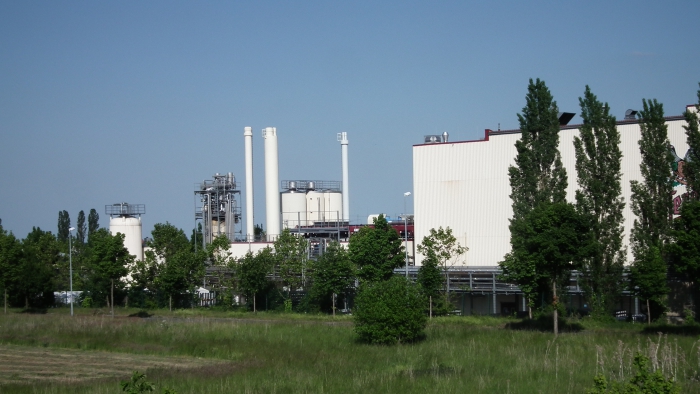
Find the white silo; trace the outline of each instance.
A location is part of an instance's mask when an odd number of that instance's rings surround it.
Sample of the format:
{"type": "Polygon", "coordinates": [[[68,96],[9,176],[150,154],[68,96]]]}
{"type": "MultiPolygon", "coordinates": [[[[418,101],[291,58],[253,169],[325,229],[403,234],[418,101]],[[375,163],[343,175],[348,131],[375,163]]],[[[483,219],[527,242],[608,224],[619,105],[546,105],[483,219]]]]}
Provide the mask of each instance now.
{"type": "Polygon", "coordinates": [[[265,161],[266,208],[267,236],[268,241],[275,241],[281,232],[280,227],[280,206],[279,183],[278,146],[276,128],[272,127],[268,127],[262,130],[262,135],[264,139],[265,161]]]}
{"type": "Polygon", "coordinates": [[[297,185],[295,181],[288,182],[287,190],[281,193],[282,213],[282,220],[283,228],[293,229],[299,226],[307,226],[307,212],[306,195],[303,190],[301,191],[297,190],[297,185]]]}
{"type": "Polygon", "coordinates": [[[325,221],[330,222],[340,222],[344,221],[343,206],[343,195],[341,192],[332,190],[325,190],[324,195],[325,221]]]}
{"type": "Polygon", "coordinates": [[[135,256],[137,260],[143,260],[142,227],[140,215],[145,213],[145,204],[138,204],[118,203],[105,206],[105,213],[110,215],[110,234],[115,235],[118,233],[124,234],[124,245],[131,255],[135,256]]]}
{"type": "Polygon", "coordinates": [[[316,188],[315,182],[309,181],[307,184],[306,203],[308,215],[307,219],[310,225],[316,222],[325,222],[325,200],[323,191],[317,191],[316,188]]]}
{"type": "Polygon", "coordinates": [[[254,240],[254,205],[253,182],[253,146],[252,139],[253,135],[252,131],[252,127],[245,127],[244,130],[245,152],[245,184],[246,189],[245,193],[246,199],[246,241],[250,242],[254,240]]]}

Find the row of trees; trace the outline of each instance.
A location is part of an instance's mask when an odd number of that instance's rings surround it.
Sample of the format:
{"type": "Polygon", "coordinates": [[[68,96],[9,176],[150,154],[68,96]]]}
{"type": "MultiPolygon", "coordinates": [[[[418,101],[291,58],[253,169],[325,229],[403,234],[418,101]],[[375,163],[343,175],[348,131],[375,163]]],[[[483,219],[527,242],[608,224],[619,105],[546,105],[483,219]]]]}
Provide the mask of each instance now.
{"type": "MultiPolygon", "coordinates": [[[[626,202],[622,196],[620,135],[608,105],[600,102],[587,85],[583,96],[579,100],[583,124],[574,140],[578,187],[575,203],[566,202],[567,175],[558,149],[559,137],[558,107],[544,82],[538,79],[529,83],[526,105],[518,116],[522,134],[516,145],[515,165],[509,168],[513,214],[510,226],[512,250],[500,264],[504,280],[518,284],[526,296],[531,313],[536,301],[545,295],[551,297],[555,332],[559,308],[557,293],[568,281],[573,269],[582,271],[584,289],[594,315],[609,315],[623,290],[623,274],[626,251],[623,246],[623,210],[626,202]]],[[[643,109],[639,114],[641,133],[639,144],[642,160],[640,167],[642,181],[632,181],[631,207],[636,216],[631,236],[631,245],[634,258],[630,270],[630,290],[643,299],[660,305],[668,292],[667,281],[668,263],[675,273],[684,275],[687,280],[697,283],[700,261],[697,246],[700,242],[700,206],[698,201],[697,166],[696,152],[700,152],[697,113],[686,110],[689,161],[684,165],[689,192],[683,205],[680,219],[672,221],[673,164],[662,104],[654,100],[643,100],[643,109]]]]}
{"type": "Polygon", "coordinates": [[[123,245],[123,235],[112,236],[109,231],[98,227],[99,217],[94,209],[90,212],[88,225],[86,227],[84,212],[79,212],[76,236],[70,236],[70,220],[67,212],[62,210],[59,214],[58,231],[56,237],[50,232],[36,227],[23,239],[19,239],[0,226],[0,284],[3,294],[5,312],[8,305],[30,308],[44,308],[54,304],[54,291],[69,289],[69,260],[72,254],[74,287],[99,297],[109,304],[107,297],[110,292],[111,284],[126,274],[125,268],[133,259],[123,245]],[[69,254],[69,244],[73,249],[69,254]],[[88,235],[87,242],[84,235],[88,235]]]}

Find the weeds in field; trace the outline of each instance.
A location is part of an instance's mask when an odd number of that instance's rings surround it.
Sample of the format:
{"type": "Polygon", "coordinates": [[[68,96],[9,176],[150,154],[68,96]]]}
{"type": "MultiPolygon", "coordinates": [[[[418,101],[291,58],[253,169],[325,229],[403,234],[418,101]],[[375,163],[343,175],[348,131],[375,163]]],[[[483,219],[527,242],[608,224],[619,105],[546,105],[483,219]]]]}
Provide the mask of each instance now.
{"type": "MultiPolygon", "coordinates": [[[[357,344],[348,318],[338,318],[260,313],[256,316],[235,314],[229,319],[218,311],[210,317],[195,311],[169,313],[149,311],[152,318],[104,317],[78,313],[73,319],[66,315],[22,315],[14,313],[0,316],[0,364],[21,367],[22,357],[8,358],[7,346],[47,352],[84,354],[85,365],[80,357],[72,363],[86,370],[94,364],[94,358],[109,351],[115,357],[151,357],[197,363],[194,367],[140,369],[158,387],[170,387],[180,393],[279,392],[359,392],[368,393],[403,392],[537,393],[542,392],[581,393],[591,387],[593,375],[602,374],[610,382],[627,380],[634,375],[634,354],[640,352],[649,358],[649,368],[682,384],[684,393],[700,393],[700,340],[686,336],[658,335],[639,335],[640,327],[629,324],[607,325],[597,329],[560,335],[556,340],[547,332],[503,329],[512,320],[487,317],[448,317],[432,319],[426,328],[427,340],[418,343],[391,347],[357,344]]],[[[24,393],[113,393],[119,382],[131,377],[128,368],[122,375],[90,380],[80,375],[70,382],[52,383],[30,378],[33,364],[26,363],[22,380],[13,380],[0,367],[0,391],[24,393]]]]}

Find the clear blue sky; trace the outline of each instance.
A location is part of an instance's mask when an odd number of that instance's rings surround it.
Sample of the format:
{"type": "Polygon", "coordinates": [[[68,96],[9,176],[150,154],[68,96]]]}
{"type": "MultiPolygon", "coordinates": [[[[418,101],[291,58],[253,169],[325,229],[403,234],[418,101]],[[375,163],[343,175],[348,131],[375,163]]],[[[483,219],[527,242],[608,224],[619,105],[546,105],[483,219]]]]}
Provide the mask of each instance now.
{"type": "Polygon", "coordinates": [[[68,210],[74,225],[79,211],[97,208],[103,226],[109,226],[103,206],[122,201],[145,204],[144,235],[149,233],[155,223],[168,221],[188,232],[193,228],[195,183],[230,170],[244,186],[243,127],[254,127],[256,223],[265,223],[262,127],[278,127],[280,179],[341,180],[340,149],[335,133],[348,131],[352,221],[365,221],[368,214],[383,212],[395,216],[403,211],[403,192],[412,190],[412,145],[421,142],[423,135],[448,132],[453,140],[482,138],[485,128],[517,128],[529,78],[545,79],[562,111],[579,113],[578,102],[586,84],[622,118],[626,109],[641,107],[641,98],[655,98],[664,104],[667,115],[680,115],[685,105],[695,103],[700,73],[700,33],[697,1],[589,2],[478,2],[356,1],[236,1],[188,2],[166,1],[0,1],[0,216],[3,226],[22,238],[35,226],[55,232],[59,210],[68,210]]]}

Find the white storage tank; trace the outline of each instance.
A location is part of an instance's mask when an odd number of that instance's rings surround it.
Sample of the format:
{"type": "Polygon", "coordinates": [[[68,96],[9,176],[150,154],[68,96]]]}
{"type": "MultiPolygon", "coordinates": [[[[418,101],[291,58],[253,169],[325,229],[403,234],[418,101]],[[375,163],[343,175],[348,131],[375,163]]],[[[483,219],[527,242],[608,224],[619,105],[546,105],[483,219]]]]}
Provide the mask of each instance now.
{"type": "Polygon", "coordinates": [[[129,254],[136,256],[136,260],[143,260],[142,233],[141,217],[131,217],[119,216],[117,217],[110,217],[110,233],[113,235],[120,233],[124,234],[124,245],[129,252],[129,254]]]}
{"type": "Polygon", "coordinates": [[[143,260],[142,226],[140,215],[145,213],[145,205],[139,204],[117,203],[118,204],[106,205],[105,209],[106,214],[110,215],[110,234],[115,235],[118,233],[124,234],[124,245],[131,255],[135,256],[136,260],[143,260]]]}
{"type": "Polygon", "coordinates": [[[299,226],[307,226],[307,207],[306,194],[297,190],[295,182],[289,182],[289,189],[281,193],[282,213],[282,220],[283,228],[293,229],[299,226]]]}
{"type": "Polygon", "coordinates": [[[329,222],[337,222],[342,221],[343,215],[343,197],[341,192],[337,191],[324,191],[325,220],[329,222]]]}
{"type": "Polygon", "coordinates": [[[308,182],[306,197],[306,203],[308,215],[307,219],[310,225],[315,222],[321,222],[325,221],[325,200],[323,191],[315,191],[315,182],[308,182]]]}

